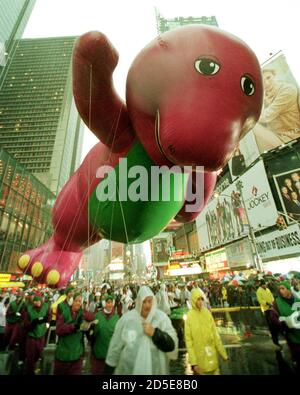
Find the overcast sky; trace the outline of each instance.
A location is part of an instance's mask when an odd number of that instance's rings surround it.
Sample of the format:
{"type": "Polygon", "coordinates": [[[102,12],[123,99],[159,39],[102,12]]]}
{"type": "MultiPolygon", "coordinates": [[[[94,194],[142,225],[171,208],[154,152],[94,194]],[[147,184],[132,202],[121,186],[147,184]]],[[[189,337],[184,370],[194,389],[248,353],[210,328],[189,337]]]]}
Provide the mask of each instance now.
{"type": "MultiPolygon", "coordinates": [[[[156,6],[162,16],[169,18],[180,16],[216,16],[219,27],[232,33],[244,40],[254,50],[261,64],[270,57],[270,55],[282,50],[298,83],[300,78],[299,30],[300,0],[247,0],[149,0],[37,0],[30,19],[23,36],[24,38],[79,35],[91,30],[99,30],[106,34],[119,52],[120,58],[114,77],[116,87],[121,97],[125,96],[125,82],[128,69],[136,54],[150,41],[157,35],[155,13],[156,6]]],[[[83,155],[98,141],[90,132],[85,131],[83,155]]]]}

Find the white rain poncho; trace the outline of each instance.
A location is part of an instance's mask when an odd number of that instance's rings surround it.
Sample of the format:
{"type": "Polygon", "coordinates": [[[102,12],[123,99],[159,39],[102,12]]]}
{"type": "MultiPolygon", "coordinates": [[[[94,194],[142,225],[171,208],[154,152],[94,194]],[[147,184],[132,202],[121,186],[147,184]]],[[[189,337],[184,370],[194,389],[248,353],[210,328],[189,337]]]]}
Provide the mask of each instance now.
{"type": "Polygon", "coordinates": [[[165,284],[161,284],[160,287],[160,289],[156,296],[157,302],[157,306],[160,310],[164,312],[168,315],[171,313],[169,300],[167,291],[166,290],[166,286],[165,284]]]}
{"type": "Polygon", "coordinates": [[[156,300],[152,291],[146,286],[142,286],[139,291],[137,296],[135,309],[130,311],[121,317],[116,326],[114,334],[111,340],[106,360],[107,365],[116,367],[114,374],[119,375],[167,375],[169,372],[169,359],[176,359],[178,350],[178,341],[176,332],[172,325],[168,316],[163,312],[157,309],[156,304],[156,300]],[[143,323],[150,323],[154,328],[158,328],[167,333],[175,341],[175,349],[170,353],[166,353],[161,351],[156,347],[151,338],[144,333],[143,323]],[[141,316],[141,310],[144,299],[149,296],[153,297],[152,307],[146,319],[141,316]]]}

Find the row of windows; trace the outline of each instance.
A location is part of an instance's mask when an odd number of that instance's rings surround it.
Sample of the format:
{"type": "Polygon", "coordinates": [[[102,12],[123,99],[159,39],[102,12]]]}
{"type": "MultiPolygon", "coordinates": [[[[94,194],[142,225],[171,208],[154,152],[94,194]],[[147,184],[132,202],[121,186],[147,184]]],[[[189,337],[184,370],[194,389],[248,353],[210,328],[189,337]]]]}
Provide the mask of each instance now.
{"type": "Polygon", "coordinates": [[[38,151],[32,152],[26,152],[19,150],[20,151],[10,152],[14,157],[17,157],[20,162],[25,163],[31,163],[29,162],[35,163],[39,161],[43,163],[47,163],[51,161],[52,157],[53,151],[45,152],[36,152],[38,151]]]}
{"type": "Polygon", "coordinates": [[[35,114],[39,114],[39,116],[41,116],[41,112],[46,112],[46,114],[52,111],[57,108],[62,107],[60,103],[56,102],[56,103],[52,102],[48,102],[48,107],[47,105],[41,106],[39,102],[36,103],[35,100],[30,101],[30,105],[27,100],[24,100],[16,106],[10,105],[12,106],[6,106],[7,110],[11,109],[12,111],[12,115],[16,113],[16,110],[18,110],[19,114],[23,112],[21,111],[26,111],[31,110],[30,112],[34,117],[34,113],[32,110],[33,106],[35,110],[35,114]]]}
{"type": "Polygon", "coordinates": [[[44,68],[41,72],[34,76],[25,77],[21,74],[23,70],[8,74],[4,83],[3,86],[6,87],[12,84],[15,86],[30,86],[33,84],[37,85],[42,84],[48,84],[51,89],[52,87],[51,83],[62,83],[67,80],[68,74],[69,69],[59,73],[55,70],[51,70],[44,68]],[[17,75],[17,78],[14,76],[17,75]]]}
{"type": "Polygon", "coordinates": [[[49,90],[48,88],[34,86],[29,89],[21,90],[10,88],[8,88],[12,90],[9,92],[6,91],[2,98],[0,95],[0,104],[10,105],[13,103],[14,107],[16,107],[15,102],[20,103],[23,101],[28,100],[31,102],[39,101],[43,100],[48,99],[48,100],[53,98],[54,100],[63,99],[63,96],[59,96],[55,95],[54,91],[49,90]]]}
{"type": "MultiPolygon", "coordinates": [[[[22,150],[22,152],[28,151],[32,151],[34,149],[40,150],[41,149],[49,149],[47,150],[53,149],[53,143],[47,143],[43,141],[38,141],[34,143],[28,143],[24,148],[24,145],[19,145],[21,146],[17,148],[20,150],[22,150]]],[[[16,148],[16,144],[7,144],[6,148],[12,149],[16,148]]]]}
{"type": "Polygon", "coordinates": [[[10,198],[1,199],[1,210],[5,209],[8,214],[12,214],[16,219],[25,219],[27,216],[27,221],[41,227],[45,227],[50,217],[50,213],[49,208],[47,211],[41,209],[41,204],[38,206],[34,205],[28,200],[24,198],[20,195],[16,198],[13,199],[10,192],[10,198]]]}
{"type": "Polygon", "coordinates": [[[40,112],[37,111],[28,115],[28,112],[22,112],[25,111],[24,107],[20,109],[23,111],[17,111],[13,108],[5,110],[5,117],[4,119],[4,114],[0,112],[0,115],[1,119],[15,120],[19,117],[23,117],[20,119],[26,119],[27,122],[33,122],[41,121],[45,123],[50,122],[48,121],[56,122],[59,118],[59,114],[57,114],[57,112],[53,113],[49,113],[45,112],[45,109],[43,112],[39,111],[40,112]]]}
{"type": "MultiPolygon", "coordinates": [[[[23,144],[28,144],[28,142],[32,142],[32,136],[38,142],[42,138],[45,142],[45,140],[49,142],[49,144],[53,145],[55,140],[55,136],[50,136],[50,138],[49,138],[43,134],[37,135],[37,134],[30,136],[31,135],[26,135],[24,136],[28,138],[22,138],[15,136],[6,136],[6,139],[2,139],[0,133],[0,138],[1,144],[4,148],[4,144],[7,147],[23,146],[23,144]]],[[[35,146],[35,141],[31,145],[31,146],[35,146]]]]}
{"type": "Polygon", "coordinates": [[[16,151],[13,153],[14,152],[9,152],[13,155],[14,154],[18,154],[19,159],[24,163],[26,161],[28,161],[34,163],[37,161],[35,160],[40,160],[44,162],[47,161],[51,161],[52,157],[52,151],[42,152],[35,152],[37,151],[29,152],[24,152],[16,151]],[[22,155],[22,156],[19,155],[23,154],[22,155]]]}
{"type": "Polygon", "coordinates": [[[46,187],[38,189],[38,186],[27,176],[22,176],[22,172],[14,172],[11,166],[8,166],[2,174],[2,179],[0,188],[0,192],[3,199],[8,197],[11,190],[17,191],[22,196],[27,199],[30,199],[31,202],[40,206],[46,202],[51,200],[53,197],[48,191],[46,187]]]}
{"type": "Polygon", "coordinates": [[[23,167],[17,164],[16,160],[9,155],[5,150],[0,150],[0,173],[4,175],[3,181],[8,184],[8,187],[12,182],[12,186],[18,180],[23,183],[24,179],[26,183],[26,187],[33,191],[32,192],[33,195],[45,195],[49,199],[53,199],[54,195],[39,181],[35,177],[31,176],[27,170],[23,167]]]}
{"type": "MultiPolygon", "coordinates": [[[[5,138],[7,139],[1,138],[1,133],[0,135],[0,140],[1,146],[9,148],[22,148],[22,146],[25,150],[27,146],[36,148],[41,147],[37,144],[42,140],[45,144],[46,141],[45,147],[53,147],[55,139],[54,135],[50,139],[43,135],[44,134],[36,135],[32,139],[30,136],[26,135],[24,136],[28,138],[16,138],[16,136],[9,136],[5,138]]],[[[31,150],[30,147],[29,150],[31,150]]]]}
{"type": "Polygon", "coordinates": [[[52,72],[48,69],[44,69],[44,72],[39,75],[35,77],[33,81],[28,81],[24,78],[19,81],[13,80],[9,80],[10,76],[8,76],[3,85],[3,89],[8,87],[9,86],[18,86],[16,87],[32,86],[33,84],[37,86],[45,86],[45,85],[52,89],[56,86],[61,87],[61,85],[65,83],[67,76],[67,70],[62,74],[63,73],[52,72]],[[44,75],[46,71],[47,75],[44,75]],[[55,84],[54,86],[52,85],[55,84]]]}
{"type": "Polygon", "coordinates": [[[39,105],[43,104],[46,105],[48,104],[48,100],[52,99],[57,101],[61,101],[63,100],[63,96],[58,96],[54,94],[51,92],[46,92],[43,94],[41,93],[37,95],[34,95],[34,99],[30,94],[25,93],[19,94],[16,96],[12,95],[12,96],[7,98],[6,104],[8,105],[13,104],[14,106],[15,107],[20,105],[24,102],[30,100],[30,102],[33,102],[38,104],[39,105]],[[18,100],[18,99],[22,99],[23,100],[18,100]]]}
{"type": "Polygon", "coordinates": [[[1,145],[4,146],[4,145],[8,147],[15,147],[16,145],[21,147],[25,145],[28,146],[33,146],[33,147],[37,146],[38,142],[41,141],[41,137],[43,140],[43,142],[48,142],[49,146],[53,146],[55,139],[55,137],[48,137],[43,135],[41,136],[35,136],[35,141],[32,140],[32,138],[25,138],[14,141],[14,136],[10,139],[6,140],[1,140],[1,134],[0,137],[1,145]]]}
{"type": "Polygon", "coordinates": [[[35,125],[40,127],[42,123],[42,125],[45,130],[52,130],[57,127],[57,121],[46,121],[42,119],[37,118],[33,120],[31,119],[26,119],[23,121],[22,119],[18,120],[15,116],[14,119],[0,116],[0,123],[2,126],[4,122],[6,125],[10,124],[14,127],[21,127],[23,128],[34,127],[35,125]]]}
{"type": "MultiPolygon", "coordinates": [[[[5,132],[10,134],[10,129],[13,133],[13,129],[17,127],[23,127],[27,132],[31,131],[27,129],[32,129],[32,132],[43,130],[48,133],[52,133],[53,134],[58,125],[58,122],[46,123],[44,120],[36,118],[34,122],[30,122],[26,120],[26,122],[17,122],[15,118],[14,123],[16,124],[13,124],[13,122],[8,122],[12,120],[1,119],[0,117],[0,128],[2,129],[6,128],[9,129],[5,132]],[[4,122],[10,123],[11,125],[12,126],[6,125],[4,123],[4,122]]],[[[4,129],[1,133],[1,134],[4,133],[4,129]]],[[[20,113],[19,116],[23,116],[20,113]]]]}
{"type": "Polygon", "coordinates": [[[50,97],[54,97],[53,91],[61,86],[65,84],[65,81],[58,81],[55,77],[55,83],[56,81],[57,85],[51,87],[52,91],[49,92],[49,82],[42,83],[40,80],[40,82],[30,83],[26,84],[26,83],[15,84],[11,83],[7,85],[3,85],[3,96],[2,94],[3,99],[4,99],[10,95],[15,95],[16,98],[18,94],[26,94],[32,98],[33,98],[40,95],[40,91],[43,90],[46,95],[47,93],[50,97]]]}
{"type": "Polygon", "coordinates": [[[8,125],[6,125],[2,123],[0,123],[0,129],[4,129],[1,131],[2,136],[10,137],[12,132],[13,134],[16,130],[18,132],[22,131],[23,134],[26,134],[31,133],[35,131],[50,133],[54,133],[57,127],[57,123],[56,126],[49,127],[45,127],[45,126],[42,122],[39,124],[34,125],[30,125],[22,124],[23,125],[18,124],[12,125],[14,124],[8,125]],[[9,129],[7,130],[11,132],[5,135],[6,130],[5,129],[9,129]]]}
{"type": "Polygon", "coordinates": [[[19,157],[19,155],[20,154],[15,154],[16,157],[18,155],[18,157],[17,158],[20,164],[25,165],[27,170],[29,170],[29,166],[30,168],[41,167],[50,167],[51,160],[51,156],[48,156],[46,159],[44,156],[40,157],[37,157],[37,158],[33,160],[31,156],[28,158],[24,157],[24,154],[21,154],[23,155],[19,157]],[[48,159],[48,161],[45,160],[48,159]],[[39,162],[41,163],[36,163],[39,162]]]}
{"type": "Polygon", "coordinates": [[[45,75],[45,68],[41,68],[41,70],[37,72],[33,72],[29,73],[25,72],[24,74],[19,72],[17,73],[10,72],[7,77],[7,83],[29,83],[29,82],[50,80],[49,74],[45,75]]]}
{"type": "MultiPolygon", "coordinates": [[[[43,112],[39,106],[36,106],[36,108],[35,112],[24,112],[29,108],[29,104],[25,103],[21,105],[18,105],[18,107],[14,106],[0,107],[0,118],[4,117],[4,113],[6,119],[21,117],[20,119],[24,118],[25,119],[29,122],[31,121],[35,121],[37,119],[43,120],[46,122],[50,120],[56,120],[59,118],[59,114],[53,113],[55,114],[49,114],[45,112],[45,107],[43,107],[43,112]]],[[[34,103],[31,104],[34,105],[34,103]]],[[[51,108],[53,108],[52,105],[51,108]]]]}
{"type": "Polygon", "coordinates": [[[29,77],[24,77],[22,73],[26,73],[23,68],[19,70],[11,70],[6,79],[4,87],[11,83],[30,83],[35,82],[39,83],[41,82],[45,83],[46,81],[50,86],[50,83],[57,81],[63,81],[68,77],[69,68],[65,69],[61,67],[59,73],[56,68],[50,69],[45,67],[37,71],[30,73],[29,77]],[[52,78],[55,77],[55,79],[52,78]]]}

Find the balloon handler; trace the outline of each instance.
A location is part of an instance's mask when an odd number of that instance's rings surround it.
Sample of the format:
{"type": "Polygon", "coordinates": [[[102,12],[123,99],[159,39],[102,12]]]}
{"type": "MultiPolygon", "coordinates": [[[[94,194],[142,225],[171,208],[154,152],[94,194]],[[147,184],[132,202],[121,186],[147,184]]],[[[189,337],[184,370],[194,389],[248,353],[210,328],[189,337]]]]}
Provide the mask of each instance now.
{"type": "Polygon", "coordinates": [[[41,293],[36,293],[33,298],[33,302],[27,306],[24,319],[24,325],[27,330],[26,345],[26,369],[25,371],[27,375],[34,375],[35,373],[36,364],[42,356],[45,344],[45,335],[49,324],[51,320],[51,312],[49,304],[44,302],[41,293]]]}
{"type": "Polygon", "coordinates": [[[118,61],[118,53],[105,35],[98,32],[89,32],[80,37],[76,43],[73,55],[73,92],[77,108],[84,122],[100,140],[90,151],[81,165],[71,177],[59,194],[53,209],[53,236],[44,244],[23,254],[18,261],[19,267],[40,282],[58,288],[64,286],[78,266],[84,249],[103,238],[125,243],[139,243],[154,237],[173,219],[183,223],[194,220],[206,204],[213,192],[217,173],[230,159],[241,138],[256,124],[261,112],[263,91],[260,65],[254,53],[242,40],[218,28],[196,25],[178,28],[160,35],[147,45],[137,56],[129,69],[126,85],[126,102],[120,98],[114,89],[112,75],[118,61]],[[152,168],[163,167],[163,174],[156,183],[151,183],[152,168]],[[165,176],[169,176],[169,198],[165,198],[161,187],[165,185],[165,176]],[[148,181],[140,185],[137,170],[148,177],[148,181]],[[130,177],[119,176],[124,167],[130,177]],[[175,183],[175,175],[182,182],[175,183]],[[204,166],[204,172],[195,167],[204,166]]]}
{"type": "Polygon", "coordinates": [[[58,336],[58,340],[55,354],[54,375],[79,375],[82,373],[83,359],[85,351],[84,334],[90,330],[90,325],[98,323],[94,319],[94,315],[82,309],[82,297],[80,293],[76,292],[70,304],[62,302],[60,307],[62,312],[57,316],[56,329],[56,335],[58,336]]]}

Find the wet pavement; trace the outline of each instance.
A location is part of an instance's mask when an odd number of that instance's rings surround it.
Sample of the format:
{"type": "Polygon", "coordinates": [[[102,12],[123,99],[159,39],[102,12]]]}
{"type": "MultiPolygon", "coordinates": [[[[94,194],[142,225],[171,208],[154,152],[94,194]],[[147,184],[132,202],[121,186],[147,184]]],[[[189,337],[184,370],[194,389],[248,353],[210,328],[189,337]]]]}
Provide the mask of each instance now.
{"type": "MultiPolygon", "coordinates": [[[[223,335],[221,336],[229,357],[229,361],[223,362],[220,358],[220,372],[224,375],[281,375],[292,374],[292,365],[288,348],[284,340],[279,340],[283,348],[281,352],[276,350],[268,334],[261,334],[259,335],[252,335],[249,337],[241,338],[237,335],[223,335]]],[[[188,356],[184,347],[179,350],[178,360],[170,362],[170,375],[193,375],[188,360],[188,356]]],[[[43,359],[38,374],[42,374],[51,375],[53,371],[53,364],[55,345],[48,345],[45,350],[43,359]]],[[[87,346],[83,369],[83,374],[90,375],[90,350],[87,346]]]]}
{"type": "MultiPolygon", "coordinates": [[[[283,347],[282,351],[275,350],[275,347],[271,341],[270,337],[261,335],[249,337],[244,340],[233,339],[222,336],[223,343],[229,356],[229,360],[225,362],[220,358],[220,373],[223,375],[281,375],[292,374],[292,364],[287,346],[285,341],[279,341],[283,347]]],[[[171,361],[170,366],[170,374],[175,375],[191,375],[192,373],[188,360],[186,350],[180,350],[178,361],[171,361]]]]}
{"type": "MultiPolygon", "coordinates": [[[[220,359],[220,371],[222,375],[288,375],[293,374],[290,352],[285,341],[281,336],[279,341],[282,346],[281,351],[273,344],[263,316],[260,311],[246,311],[237,313],[220,313],[214,314],[215,321],[225,347],[229,356],[229,360],[225,362],[220,359]]],[[[192,375],[184,342],[183,335],[184,320],[174,320],[172,322],[177,331],[179,339],[179,351],[178,360],[170,362],[170,375],[192,375]]],[[[55,350],[55,328],[54,326],[47,342],[42,359],[37,367],[37,374],[42,375],[52,375],[55,350]]],[[[83,366],[83,375],[90,375],[90,348],[87,342],[83,366]]],[[[13,374],[22,375],[22,370],[21,366],[13,370],[13,374]]]]}

